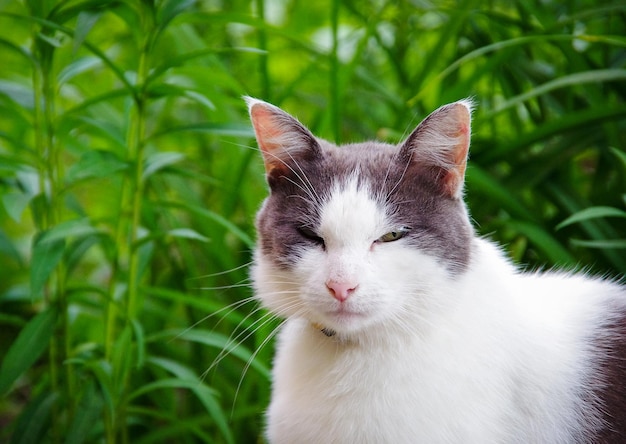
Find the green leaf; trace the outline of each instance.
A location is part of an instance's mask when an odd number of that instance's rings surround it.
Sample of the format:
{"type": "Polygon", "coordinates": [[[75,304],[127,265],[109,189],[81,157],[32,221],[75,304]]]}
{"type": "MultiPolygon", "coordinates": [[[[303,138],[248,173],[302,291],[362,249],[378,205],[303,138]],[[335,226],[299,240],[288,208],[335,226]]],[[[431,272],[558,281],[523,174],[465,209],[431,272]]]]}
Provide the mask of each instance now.
{"type": "Polygon", "coordinates": [[[263,377],[269,381],[270,377],[270,370],[261,362],[257,360],[252,352],[247,348],[238,343],[234,342],[231,338],[213,331],[194,328],[190,330],[185,331],[178,336],[179,339],[200,343],[207,346],[216,348],[222,351],[232,355],[238,358],[245,363],[249,363],[251,367],[257,370],[263,377]]]}
{"type": "Polygon", "coordinates": [[[135,344],[137,351],[137,357],[136,368],[140,368],[144,366],[146,352],[145,347],[145,337],[143,328],[140,322],[136,319],[132,319],[131,323],[135,340],[135,344]]]}
{"type": "Polygon", "coordinates": [[[528,100],[534,97],[542,95],[550,91],[571,86],[576,86],[588,83],[596,83],[626,80],[626,69],[598,69],[565,75],[530,89],[519,95],[505,101],[492,111],[487,113],[485,118],[492,118],[494,115],[528,100]]]}
{"type": "Polygon", "coordinates": [[[618,239],[596,240],[586,240],[572,239],[572,243],[575,245],[584,247],[588,248],[603,249],[626,249],[626,239],[618,239]]]}
{"type": "Polygon", "coordinates": [[[158,152],[146,158],[144,171],[142,177],[144,180],[156,172],[160,170],[183,160],[185,156],[179,152],[158,152]]]}
{"type": "Polygon", "coordinates": [[[86,217],[84,218],[75,219],[63,222],[43,233],[39,238],[37,243],[41,244],[52,243],[70,238],[79,238],[99,233],[99,230],[91,225],[90,219],[86,217]]]}
{"type": "Polygon", "coordinates": [[[179,132],[198,132],[216,135],[232,136],[249,138],[254,137],[254,133],[250,125],[246,125],[238,123],[210,123],[201,123],[178,126],[169,128],[152,134],[149,138],[151,139],[160,137],[169,134],[179,132]]]}
{"type": "Polygon", "coordinates": [[[176,361],[164,358],[152,357],[149,362],[162,368],[174,374],[176,378],[163,379],[155,382],[144,385],[131,394],[130,397],[134,398],[149,391],[162,388],[187,388],[193,391],[209,413],[226,439],[228,443],[234,443],[234,439],[231,432],[225,415],[221,407],[215,398],[216,392],[201,382],[197,376],[192,370],[176,361]]]}
{"type": "Polygon", "coordinates": [[[107,410],[110,415],[114,415],[115,411],[115,406],[118,404],[119,400],[116,395],[120,392],[114,388],[114,382],[112,378],[113,371],[110,362],[103,360],[99,360],[94,362],[87,362],[89,363],[85,366],[90,369],[101,390],[107,410]]]}
{"type": "Polygon", "coordinates": [[[132,346],[132,330],[127,324],[118,335],[113,346],[113,352],[111,358],[111,365],[113,373],[112,378],[114,393],[123,393],[124,389],[123,385],[126,377],[130,372],[133,365],[132,346]]]}
{"type": "Polygon", "coordinates": [[[540,226],[532,223],[514,220],[508,220],[506,224],[527,237],[533,244],[535,248],[543,252],[552,262],[561,266],[568,266],[577,264],[574,257],[565,249],[563,245],[540,226]]]}
{"type": "Polygon", "coordinates": [[[57,83],[61,85],[67,82],[76,76],[96,67],[102,66],[102,61],[98,58],[93,56],[89,56],[80,58],[69,64],[60,72],[57,78],[57,83]]]}
{"type": "Polygon", "coordinates": [[[183,202],[179,203],[175,202],[159,202],[159,204],[168,207],[185,209],[200,216],[211,220],[224,227],[240,239],[246,245],[251,248],[254,246],[254,242],[251,237],[235,224],[219,214],[205,208],[183,202]]]}
{"type": "MultiPolygon", "coordinates": [[[[178,304],[182,304],[208,313],[213,313],[224,309],[224,305],[209,298],[199,298],[196,296],[183,293],[183,292],[166,288],[152,287],[142,287],[142,291],[148,295],[178,304]]],[[[224,314],[223,317],[235,323],[246,323],[244,317],[237,311],[229,311],[224,314]]],[[[169,332],[170,336],[175,336],[177,332],[169,332]]]]}
{"type": "Polygon", "coordinates": [[[23,260],[16,246],[9,236],[0,228],[0,253],[1,253],[12,259],[21,266],[23,265],[23,260]]]}
{"type": "Polygon", "coordinates": [[[41,242],[41,236],[37,239],[35,239],[32,254],[30,276],[31,298],[36,300],[41,298],[44,286],[50,275],[57,265],[63,256],[65,245],[65,241],[61,239],[55,241],[41,242]]]}
{"type": "Polygon", "coordinates": [[[612,147],[611,151],[617,158],[620,162],[622,164],[623,168],[626,168],[626,153],[616,148],[612,147]]]}
{"type": "Polygon", "coordinates": [[[202,235],[196,231],[192,229],[188,228],[182,228],[178,229],[172,229],[167,232],[168,236],[187,239],[196,240],[203,242],[208,242],[209,240],[208,238],[202,235]]]}
{"type": "Polygon", "coordinates": [[[161,3],[157,13],[157,19],[160,26],[162,28],[166,27],[168,23],[184,10],[189,8],[196,3],[196,0],[165,0],[161,3]]]}
{"type": "Polygon", "coordinates": [[[603,206],[597,206],[595,207],[590,207],[575,213],[557,225],[556,228],[558,230],[566,226],[591,219],[610,217],[617,217],[626,218],[626,211],[623,211],[616,208],[603,206]]]}
{"type": "Polygon", "coordinates": [[[529,220],[533,220],[534,218],[530,211],[521,204],[519,197],[488,173],[476,165],[471,164],[466,173],[467,188],[472,190],[473,194],[479,192],[485,195],[491,201],[499,203],[503,208],[513,216],[522,219],[529,220]]]}
{"type": "Polygon", "coordinates": [[[25,209],[29,204],[33,196],[20,192],[8,192],[2,196],[2,201],[6,210],[9,215],[15,222],[20,223],[22,215],[25,209]]]}
{"type": "Polygon", "coordinates": [[[33,109],[34,105],[34,96],[31,88],[23,84],[8,80],[0,79],[0,95],[5,95],[23,108],[28,109],[33,109]]]}
{"type": "Polygon", "coordinates": [[[11,444],[39,444],[45,441],[45,436],[49,429],[49,424],[53,407],[59,397],[57,393],[48,391],[43,391],[42,393],[30,400],[17,419],[11,440],[11,444]]]}
{"type": "Polygon", "coordinates": [[[113,152],[104,150],[89,150],[84,153],[76,163],[71,166],[67,173],[67,182],[71,183],[91,178],[97,178],[106,177],[128,168],[128,164],[122,160],[113,152]]]}
{"type": "Polygon", "coordinates": [[[90,31],[102,15],[102,11],[86,10],[82,10],[78,15],[74,32],[73,48],[73,52],[76,53],[84,41],[90,31]]]}
{"type": "Polygon", "coordinates": [[[73,418],[69,426],[65,440],[65,444],[79,444],[85,442],[93,431],[94,427],[98,422],[100,418],[103,404],[102,398],[98,393],[96,389],[96,385],[93,380],[88,382],[79,402],[73,418]]]}
{"type": "Polygon", "coordinates": [[[52,308],[48,308],[32,318],[20,332],[16,340],[12,343],[7,352],[0,367],[0,395],[3,395],[9,391],[15,381],[36,362],[47,347],[54,334],[54,330],[58,314],[56,309],[52,308]]]}
{"type": "Polygon", "coordinates": [[[217,110],[215,104],[204,95],[198,92],[192,90],[186,89],[183,94],[186,97],[202,105],[208,109],[213,111],[217,110]]]}

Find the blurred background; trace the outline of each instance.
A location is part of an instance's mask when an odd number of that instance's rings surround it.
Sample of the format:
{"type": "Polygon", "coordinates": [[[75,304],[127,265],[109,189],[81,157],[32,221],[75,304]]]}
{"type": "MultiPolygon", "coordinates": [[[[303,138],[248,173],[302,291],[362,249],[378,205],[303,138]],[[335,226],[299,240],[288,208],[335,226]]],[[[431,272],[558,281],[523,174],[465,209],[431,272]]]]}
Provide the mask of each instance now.
{"type": "Polygon", "coordinates": [[[247,270],[254,242],[253,217],[266,193],[262,167],[241,95],[249,95],[270,101],[296,116],[318,136],[339,143],[375,138],[394,143],[406,136],[429,112],[446,103],[470,96],[477,102],[466,193],[477,231],[502,243],[512,258],[525,269],[565,268],[618,278],[626,272],[626,6],[623,1],[571,0],[492,1],[350,0],[319,1],[279,0],[140,0],[108,1],[0,0],[0,441],[19,443],[262,443],[263,411],[268,401],[274,322],[252,301],[247,270]]]}

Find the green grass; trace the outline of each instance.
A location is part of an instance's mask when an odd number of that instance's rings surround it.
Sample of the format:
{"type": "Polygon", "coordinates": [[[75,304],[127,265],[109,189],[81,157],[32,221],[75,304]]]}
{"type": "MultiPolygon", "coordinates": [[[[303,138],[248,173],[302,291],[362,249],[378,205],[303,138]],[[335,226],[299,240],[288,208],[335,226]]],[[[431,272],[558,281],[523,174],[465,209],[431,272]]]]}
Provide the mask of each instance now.
{"type": "Polygon", "coordinates": [[[626,7],[617,1],[515,2],[448,1],[432,6],[405,1],[282,2],[266,0],[221,2],[165,1],[46,1],[0,1],[0,428],[0,440],[14,443],[71,442],[145,443],[156,442],[261,442],[262,412],[268,401],[272,328],[251,297],[246,265],[251,259],[254,214],[265,193],[262,168],[241,96],[250,95],[269,100],[294,114],[321,136],[340,143],[371,138],[397,142],[438,105],[469,96],[477,101],[470,166],[467,176],[467,199],[479,232],[500,240],[515,260],[529,267],[580,267],[614,276],[626,274],[626,102],[626,7]]]}

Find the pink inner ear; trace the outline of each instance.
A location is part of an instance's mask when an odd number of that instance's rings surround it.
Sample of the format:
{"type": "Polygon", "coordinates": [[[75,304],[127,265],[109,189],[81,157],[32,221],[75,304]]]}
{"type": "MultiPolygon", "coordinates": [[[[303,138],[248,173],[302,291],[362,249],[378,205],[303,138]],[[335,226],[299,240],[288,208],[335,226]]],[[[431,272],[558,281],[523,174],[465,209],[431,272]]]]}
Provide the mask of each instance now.
{"type": "Polygon", "coordinates": [[[452,154],[452,159],[454,163],[454,167],[448,171],[444,179],[444,184],[445,192],[451,196],[456,196],[459,192],[463,183],[470,141],[470,115],[468,109],[459,103],[455,108],[457,126],[452,130],[450,135],[458,141],[452,154]]]}
{"type": "Polygon", "coordinates": [[[279,137],[281,133],[280,129],[275,127],[273,112],[269,109],[261,104],[254,104],[250,111],[251,119],[259,146],[264,153],[270,153],[278,147],[276,141],[279,137]]]}
{"type": "Polygon", "coordinates": [[[272,170],[284,168],[284,164],[280,158],[280,152],[283,148],[284,128],[280,127],[275,111],[261,103],[254,103],[250,110],[250,114],[258,145],[262,153],[266,172],[269,174],[272,170]]]}

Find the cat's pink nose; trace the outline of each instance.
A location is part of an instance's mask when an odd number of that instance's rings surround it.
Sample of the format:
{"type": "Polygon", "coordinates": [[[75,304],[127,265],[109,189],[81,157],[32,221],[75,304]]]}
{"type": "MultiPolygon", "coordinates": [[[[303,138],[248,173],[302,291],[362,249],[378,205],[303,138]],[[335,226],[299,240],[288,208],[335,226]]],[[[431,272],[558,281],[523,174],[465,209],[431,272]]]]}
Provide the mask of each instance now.
{"type": "Polygon", "coordinates": [[[326,283],[327,288],[333,297],[340,302],[344,302],[354,291],[358,285],[350,281],[342,281],[328,280],[326,283]]]}

